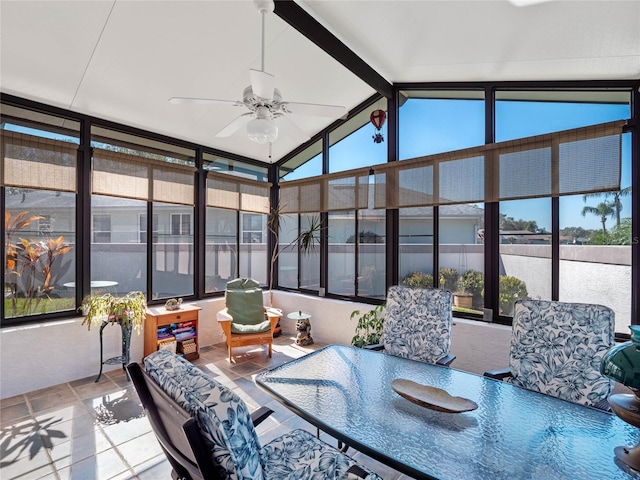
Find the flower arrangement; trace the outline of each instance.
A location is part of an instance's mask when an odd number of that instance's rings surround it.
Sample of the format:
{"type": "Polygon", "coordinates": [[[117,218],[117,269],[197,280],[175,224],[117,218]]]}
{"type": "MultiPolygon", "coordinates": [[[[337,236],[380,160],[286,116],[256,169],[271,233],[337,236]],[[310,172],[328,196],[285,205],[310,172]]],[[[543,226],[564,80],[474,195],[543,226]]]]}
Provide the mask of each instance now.
{"type": "Polygon", "coordinates": [[[98,325],[103,322],[116,323],[120,323],[124,326],[131,326],[139,334],[146,315],[147,304],[145,296],[141,291],[129,292],[126,296],[118,297],[108,293],[100,295],[94,295],[89,297],[83,301],[83,308],[86,309],[87,314],[82,323],[83,326],[85,323],[90,331],[91,325],[98,325]]]}

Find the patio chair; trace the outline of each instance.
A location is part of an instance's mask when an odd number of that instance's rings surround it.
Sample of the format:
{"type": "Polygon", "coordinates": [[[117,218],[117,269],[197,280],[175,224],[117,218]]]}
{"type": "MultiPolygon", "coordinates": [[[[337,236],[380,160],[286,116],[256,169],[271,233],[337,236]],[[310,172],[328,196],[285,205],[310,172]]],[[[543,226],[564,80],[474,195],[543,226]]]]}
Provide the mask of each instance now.
{"type": "Polygon", "coordinates": [[[137,363],[131,363],[127,367],[155,434],[173,469],[172,478],[188,480],[245,478],[271,480],[286,478],[366,478],[372,480],[381,480],[378,476],[356,463],[348,456],[303,430],[293,430],[261,446],[254,427],[273,412],[263,407],[251,416],[244,401],[231,389],[213,379],[185,359],[167,350],[160,350],[144,358],[145,370],[137,363]]]}
{"type": "Polygon", "coordinates": [[[456,357],[450,353],[452,327],[453,323],[452,310],[452,295],[450,291],[439,289],[426,289],[401,286],[391,286],[387,294],[382,337],[382,344],[365,347],[374,350],[382,350],[391,355],[447,366],[451,364],[456,357]]]}
{"type": "Polygon", "coordinates": [[[484,375],[491,378],[509,381],[515,385],[577,403],[609,410],[606,398],[612,393],[613,381],[601,374],[599,368],[602,357],[614,344],[614,312],[609,308],[601,305],[538,300],[521,300],[515,302],[509,364],[508,368],[486,371],[484,375]]]}
{"type": "Polygon", "coordinates": [[[279,309],[264,307],[262,289],[259,283],[253,279],[239,278],[227,283],[225,293],[226,308],[216,314],[218,321],[225,335],[228,349],[229,362],[232,362],[232,347],[255,345],[268,345],[268,356],[272,357],[272,346],[274,333],[282,314],[279,309]]]}

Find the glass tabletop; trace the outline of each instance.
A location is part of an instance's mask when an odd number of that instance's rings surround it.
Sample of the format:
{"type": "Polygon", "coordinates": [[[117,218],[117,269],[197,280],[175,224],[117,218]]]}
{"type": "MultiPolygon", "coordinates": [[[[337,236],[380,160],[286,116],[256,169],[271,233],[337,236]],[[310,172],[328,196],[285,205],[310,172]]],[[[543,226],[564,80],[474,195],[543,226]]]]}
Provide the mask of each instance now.
{"type": "Polygon", "coordinates": [[[395,357],[382,353],[345,346],[332,345],[258,375],[256,382],[269,393],[309,422],[360,451],[415,478],[442,479],[509,479],[639,479],[615,459],[613,449],[618,445],[636,445],[640,438],[639,431],[612,414],[516,387],[510,384],[454,369],[395,357]],[[442,413],[414,404],[393,391],[390,384],[397,377],[446,390],[449,394],[470,399],[478,404],[477,410],[461,413],[442,413]]]}

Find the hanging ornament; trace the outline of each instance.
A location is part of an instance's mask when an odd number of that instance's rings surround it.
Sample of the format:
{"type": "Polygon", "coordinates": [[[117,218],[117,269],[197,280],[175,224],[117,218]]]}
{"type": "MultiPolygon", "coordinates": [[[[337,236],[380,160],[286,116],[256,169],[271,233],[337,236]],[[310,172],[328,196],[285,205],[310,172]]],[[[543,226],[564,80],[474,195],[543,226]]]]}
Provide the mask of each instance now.
{"type": "Polygon", "coordinates": [[[374,143],[382,143],[384,140],[383,136],[381,132],[381,129],[384,124],[386,120],[386,111],[379,109],[372,112],[370,116],[370,121],[376,129],[376,133],[372,136],[374,143]]]}

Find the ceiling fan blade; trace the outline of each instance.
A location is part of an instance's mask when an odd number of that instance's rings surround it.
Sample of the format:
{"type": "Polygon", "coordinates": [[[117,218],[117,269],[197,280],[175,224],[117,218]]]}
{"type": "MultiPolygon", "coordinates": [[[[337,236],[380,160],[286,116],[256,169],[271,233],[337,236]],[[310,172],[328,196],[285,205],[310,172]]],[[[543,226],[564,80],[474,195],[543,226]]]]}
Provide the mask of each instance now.
{"type": "Polygon", "coordinates": [[[241,128],[245,126],[249,121],[252,117],[252,113],[245,113],[234,120],[215,134],[215,137],[229,137],[241,128]]]}
{"type": "Polygon", "coordinates": [[[250,72],[251,86],[254,94],[262,98],[270,100],[272,99],[275,86],[275,77],[267,72],[251,69],[250,72]]]}
{"type": "Polygon", "coordinates": [[[303,131],[294,123],[290,119],[283,115],[278,116],[273,120],[283,133],[293,139],[298,143],[303,143],[309,140],[310,136],[303,131]]]}
{"type": "Polygon", "coordinates": [[[341,106],[302,103],[290,102],[282,102],[282,105],[286,111],[290,113],[304,115],[319,116],[337,119],[346,119],[348,112],[346,108],[341,106]]]}
{"type": "Polygon", "coordinates": [[[242,106],[244,104],[242,102],[229,100],[209,99],[205,98],[179,97],[171,97],[169,100],[170,103],[175,104],[225,104],[242,106]]]}

